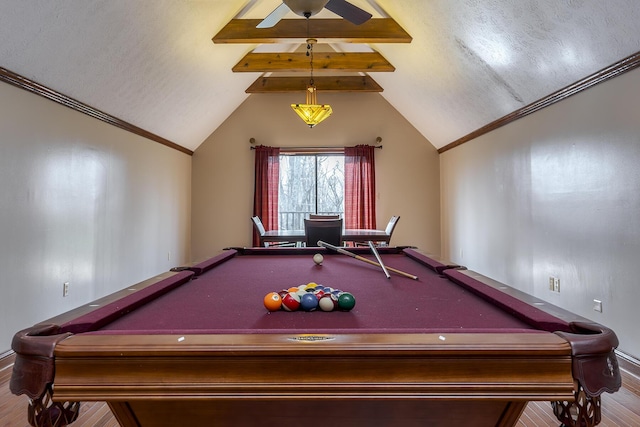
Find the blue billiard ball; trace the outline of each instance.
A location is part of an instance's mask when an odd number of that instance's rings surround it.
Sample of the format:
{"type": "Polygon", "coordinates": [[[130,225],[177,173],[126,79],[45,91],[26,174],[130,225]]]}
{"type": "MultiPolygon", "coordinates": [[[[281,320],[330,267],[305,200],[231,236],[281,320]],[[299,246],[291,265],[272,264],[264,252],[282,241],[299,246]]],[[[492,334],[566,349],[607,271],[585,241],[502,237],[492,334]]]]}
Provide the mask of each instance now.
{"type": "Polygon", "coordinates": [[[300,299],[300,307],[305,311],[313,311],[317,309],[318,305],[318,300],[316,296],[314,294],[310,293],[305,293],[300,299]]]}

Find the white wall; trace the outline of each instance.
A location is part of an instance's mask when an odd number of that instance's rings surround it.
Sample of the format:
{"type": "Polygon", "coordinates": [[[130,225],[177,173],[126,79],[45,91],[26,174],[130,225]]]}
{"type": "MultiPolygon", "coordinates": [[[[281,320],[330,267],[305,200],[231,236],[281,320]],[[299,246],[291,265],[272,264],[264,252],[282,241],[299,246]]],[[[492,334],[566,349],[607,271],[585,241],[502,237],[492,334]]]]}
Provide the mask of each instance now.
{"type": "Polygon", "coordinates": [[[253,94],[196,150],[193,159],[193,205],[192,238],[194,259],[203,258],[226,246],[250,246],[253,227],[250,220],[253,206],[254,176],[254,153],[248,140],[253,137],[257,144],[276,146],[352,146],[358,144],[375,144],[376,137],[382,137],[383,149],[376,151],[377,226],[383,229],[392,215],[402,216],[391,240],[392,245],[415,245],[426,251],[440,254],[439,195],[439,165],[438,154],[434,147],[407,122],[383,97],[376,93],[356,94],[319,93],[319,101],[331,104],[334,112],[327,120],[311,129],[293,112],[289,104],[302,101],[303,93],[288,94],[253,94]]]}
{"type": "Polygon", "coordinates": [[[9,350],[12,337],[16,331],[147,278],[190,260],[190,217],[191,157],[187,155],[104,123],[4,83],[0,84],[0,353],[9,350]],[[63,282],[70,282],[70,293],[63,297],[63,282]]]}
{"type": "Polygon", "coordinates": [[[442,230],[443,255],[478,272],[521,289],[578,314],[613,328],[621,341],[620,350],[640,359],[640,339],[638,334],[640,291],[640,70],[634,70],[444,153],[441,158],[442,230]],[[550,275],[560,279],[560,293],[550,292],[548,284],[550,275]],[[603,301],[603,313],[598,313],[592,309],[594,298],[603,301]]]}

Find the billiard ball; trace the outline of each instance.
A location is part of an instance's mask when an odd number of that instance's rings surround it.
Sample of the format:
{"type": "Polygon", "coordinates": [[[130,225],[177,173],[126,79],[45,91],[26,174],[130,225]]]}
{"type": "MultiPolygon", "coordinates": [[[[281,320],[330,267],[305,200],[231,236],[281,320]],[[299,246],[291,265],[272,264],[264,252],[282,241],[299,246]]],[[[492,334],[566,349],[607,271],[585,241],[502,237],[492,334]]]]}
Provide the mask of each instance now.
{"type": "Polygon", "coordinates": [[[280,310],[282,302],[282,300],[279,294],[275,292],[270,292],[265,296],[263,301],[264,303],[265,308],[270,311],[275,311],[280,310]]]}
{"type": "Polygon", "coordinates": [[[320,309],[321,310],[327,312],[333,311],[333,310],[337,308],[338,304],[338,300],[336,296],[331,294],[324,294],[320,299],[318,304],[320,309]]]}
{"type": "Polygon", "coordinates": [[[297,311],[300,306],[300,296],[295,292],[288,292],[282,300],[282,308],[286,311],[297,311]]]}
{"type": "Polygon", "coordinates": [[[314,311],[318,306],[318,301],[315,295],[311,293],[305,293],[300,299],[300,307],[305,311],[314,311]]]}
{"type": "Polygon", "coordinates": [[[338,298],[338,305],[341,310],[348,311],[352,309],[355,305],[355,298],[351,293],[347,292],[343,292],[338,298]]]}
{"type": "Polygon", "coordinates": [[[319,253],[316,253],[313,257],[313,261],[318,265],[320,265],[323,261],[323,255],[319,253]]]}

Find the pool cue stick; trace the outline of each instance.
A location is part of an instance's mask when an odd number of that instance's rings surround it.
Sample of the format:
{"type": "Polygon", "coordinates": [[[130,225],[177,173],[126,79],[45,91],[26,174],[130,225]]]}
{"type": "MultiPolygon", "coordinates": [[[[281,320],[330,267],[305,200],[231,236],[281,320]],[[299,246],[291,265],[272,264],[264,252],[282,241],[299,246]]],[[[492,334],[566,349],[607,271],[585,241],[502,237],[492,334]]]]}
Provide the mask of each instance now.
{"type": "Polygon", "coordinates": [[[368,241],[368,244],[372,252],[376,258],[385,275],[388,279],[390,279],[390,275],[379,254],[372,241],[368,241]]]}
{"type": "MultiPolygon", "coordinates": [[[[332,245],[322,241],[317,241],[318,245],[326,248],[331,249],[337,252],[351,257],[356,259],[379,267],[380,265],[376,262],[370,260],[338,247],[332,245]]],[[[403,276],[416,280],[418,279],[418,277],[402,271],[389,267],[387,267],[388,270],[403,276]]]]}

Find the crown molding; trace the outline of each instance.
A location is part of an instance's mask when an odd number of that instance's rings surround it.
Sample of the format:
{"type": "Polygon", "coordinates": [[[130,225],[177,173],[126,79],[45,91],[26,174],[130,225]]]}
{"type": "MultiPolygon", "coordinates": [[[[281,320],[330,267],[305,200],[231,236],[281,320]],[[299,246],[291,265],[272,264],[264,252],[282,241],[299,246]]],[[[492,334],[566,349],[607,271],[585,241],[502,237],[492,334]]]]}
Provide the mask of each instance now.
{"type": "Polygon", "coordinates": [[[0,81],[4,82],[27,91],[43,97],[66,107],[94,118],[114,126],[143,137],[189,155],[194,155],[192,151],[173,142],[145,130],[74,99],[4,68],[0,67],[0,81]]]}
{"type": "Polygon", "coordinates": [[[439,149],[437,152],[441,154],[447,151],[470,141],[476,138],[545,108],[596,85],[617,77],[640,66],[640,51],[586,77],[524,107],[498,119],[439,149]]]}

